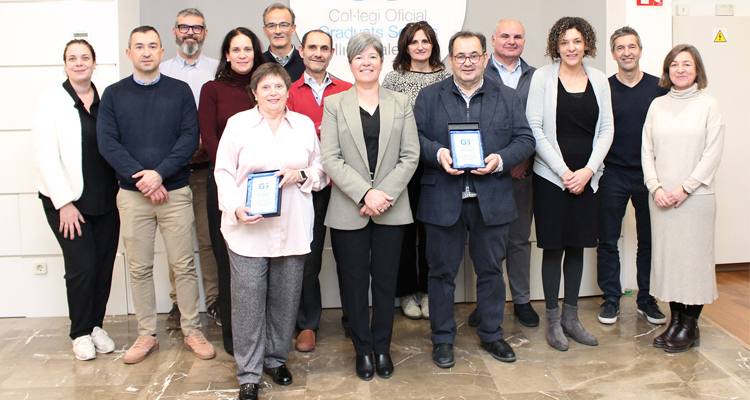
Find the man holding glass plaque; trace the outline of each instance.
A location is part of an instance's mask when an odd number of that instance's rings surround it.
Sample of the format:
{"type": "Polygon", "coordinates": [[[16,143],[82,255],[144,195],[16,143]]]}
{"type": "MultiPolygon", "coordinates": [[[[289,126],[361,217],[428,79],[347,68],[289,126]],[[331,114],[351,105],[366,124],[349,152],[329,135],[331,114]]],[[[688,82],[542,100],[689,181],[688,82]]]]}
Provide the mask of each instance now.
{"type": "MultiPolygon", "coordinates": [[[[534,150],[535,142],[526,119],[521,98],[513,90],[482,78],[488,61],[485,37],[479,33],[463,31],[453,35],[449,42],[449,55],[453,76],[423,89],[417,98],[414,110],[421,147],[421,160],[425,165],[417,218],[425,223],[427,258],[430,269],[428,280],[433,350],[433,360],[441,369],[454,366],[453,343],[457,329],[454,317],[454,281],[460,266],[468,233],[472,231],[469,250],[477,276],[477,300],[480,322],[477,331],[482,347],[498,360],[506,362],[515,361],[515,353],[503,339],[502,321],[505,297],[505,285],[502,274],[510,222],[517,216],[509,170],[529,158],[534,150]],[[473,150],[482,152],[484,167],[460,169],[470,163],[460,158],[455,161],[451,145],[451,131],[455,134],[477,131],[482,144],[473,150]]],[[[463,142],[463,149],[470,155],[473,143],[463,142]]]]}

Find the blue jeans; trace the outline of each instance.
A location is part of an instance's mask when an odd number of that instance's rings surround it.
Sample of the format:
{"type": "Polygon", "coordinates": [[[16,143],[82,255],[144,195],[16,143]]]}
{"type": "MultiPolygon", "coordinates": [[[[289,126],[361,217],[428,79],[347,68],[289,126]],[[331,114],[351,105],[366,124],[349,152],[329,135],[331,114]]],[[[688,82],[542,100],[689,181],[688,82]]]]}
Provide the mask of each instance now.
{"type": "Polygon", "coordinates": [[[627,207],[628,199],[632,202],[636,216],[637,248],[636,259],[638,292],[637,301],[638,305],[643,305],[653,298],[649,294],[651,263],[651,231],[648,201],[649,193],[645,185],[642,170],[631,170],[608,166],[599,183],[599,190],[601,205],[599,234],[597,252],[597,262],[598,284],[603,293],[602,299],[618,302],[622,294],[620,278],[621,267],[618,246],[618,240],[621,234],[622,222],[627,207]]]}

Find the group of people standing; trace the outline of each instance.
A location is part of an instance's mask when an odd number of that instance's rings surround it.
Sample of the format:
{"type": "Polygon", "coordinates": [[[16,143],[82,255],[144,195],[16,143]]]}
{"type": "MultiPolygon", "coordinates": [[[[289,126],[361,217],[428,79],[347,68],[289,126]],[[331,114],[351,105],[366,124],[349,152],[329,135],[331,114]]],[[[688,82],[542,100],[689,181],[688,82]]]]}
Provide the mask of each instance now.
{"type": "Polygon", "coordinates": [[[68,80],[41,98],[33,129],[38,157],[38,188],[47,219],[63,250],[74,355],[85,361],[116,347],[102,328],[119,234],[124,240],[139,336],[123,357],[126,364],[138,363],[158,349],[153,271],[154,237],[158,225],[164,239],[174,292],[167,329],[182,329],[185,346],[201,359],[212,359],[216,352],[200,331],[198,280],[193,258],[192,228],[196,225],[208,314],[222,326],[224,349],[236,359],[241,399],[256,399],[264,371],[279,385],[291,385],[294,378],[285,365],[295,330],[297,351],[314,351],[322,309],[319,279],[326,227],[330,228],[343,308],[342,323],[354,346],[356,375],[364,380],[392,377],[394,365],[390,355],[394,298],[399,298],[405,317],[430,319],[433,363],[442,368],[453,367],[455,281],[467,243],[477,277],[477,307],[469,318],[485,350],[502,362],[514,362],[516,354],[503,338],[505,291],[502,266],[506,260],[516,319],[524,326],[539,326],[539,316],[530,303],[530,226],[535,215],[537,244],[543,250],[542,271],[548,344],[561,352],[569,348],[568,338],[593,347],[598,340],[579,323],[577,304],[583,269],[583,249],[597,247],[598,280],[604,298],[599,322],[616,323],[621,293],[618,240],[628,199],[635,205],[638,237],[638,312],[656,325],[667,322],[654,298],[670,302],[671,323],[653,344],[675,353],[700,344],[697,322],[702,306],[716,298],[713,256],[715,205],[713,180],[721,155],[724,125],[717,101],[703,92],[708,81],[699,52],[690,45],[678,45],[665,58],[661,80],[640,71],[641,39],[631,27],[618,28],[609,40],[618,73],[609,78],[582,60],[596,56],[596,35],[590,24],[581,18],[561,17],[549,31],[546,53],[553,63],[535,70],[522,59],[526,33],[519,22],[505,19],[496,25],[488,55],[485,35],[464,30],[453,35],[448,44],[450,71],[442,64],[435,30],[425,21],[408,23],[400,33],[393,69],[379,84],[385,55],[380,39],[364,31],[350,38],[346,53],[355,84],[340,81],[326,71],[334,52],[332,36],[318,29],[305,33],[297,50],[290,42],[296,28],[293,10],[277,2],[263,11],[263,30],[271,45],[263,54],[259,38],[247,28],[235,28],[225,35],[219,61],[200,53],[207,31],[204,15],[194,8],[179,11],[173,32],[179,55],[159,65],[164,51],[158,32],[148,25],[133,29],[126,51],[135,73],[108,87],[101,99],[91,79],[96,66],[94,48],[84,40],[69,41],[63,53],[68,80]],[[449,123],[478,123],[481,134],[485,167],[470,169],[453,168],[449,123]],[[246,206],[248,175],[272,170],[279,181],[280,216],[265,217],[246,206]],[[562,308],[558,303],[562,275],[564,279],[562,308]],[[367,293],[372,292],[372,317],[367,293]]]}

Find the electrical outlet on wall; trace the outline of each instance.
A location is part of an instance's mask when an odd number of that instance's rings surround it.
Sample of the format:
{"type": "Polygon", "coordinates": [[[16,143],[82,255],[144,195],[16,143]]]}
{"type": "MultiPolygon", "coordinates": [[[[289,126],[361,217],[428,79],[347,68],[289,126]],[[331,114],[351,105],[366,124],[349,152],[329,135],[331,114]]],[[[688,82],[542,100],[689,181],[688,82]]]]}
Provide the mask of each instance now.
{"type": "Polygon", "coordinates": [[[39,275],[46,275],[47,273],[47,266],[46,262],[45,262],[38,261],[33,263],[33,268],[34,274],[39,275]]]}
{"type": "Polygon", "coordinates": [[[716,16],[733,16],[734,14],[734,5],[732,4],[718,4],[715,6],[716,10],[716,16]]]}

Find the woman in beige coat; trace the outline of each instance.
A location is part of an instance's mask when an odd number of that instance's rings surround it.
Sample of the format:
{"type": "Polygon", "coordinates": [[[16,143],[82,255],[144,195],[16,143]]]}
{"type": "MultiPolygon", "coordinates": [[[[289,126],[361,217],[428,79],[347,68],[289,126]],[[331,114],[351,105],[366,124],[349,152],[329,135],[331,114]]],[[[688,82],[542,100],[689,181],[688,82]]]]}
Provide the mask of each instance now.
{"type": "Polygon", "coordinates": [[[650,212],[652,227],[652,248],[651,295],[670,303],[671,321],[667,329],[654,339],[654,346],[670,352],[682,352],[699,345],[700,337],[697,321],[704,304],[710,303],[717,298],[714,256],[715,219],[716,209],[714,177],[719,165],[723,146],[724,124],[718,102],[703,91],[707,84],[706,74],[699,51],[691,45],[682,44],[674,47],[665,58],[660,86],[671,88],[668,94],[654,100],[651,105],[643,128],[642,161],[645,183],[651,194],[650,212]]]}
{"type": "Polygon", "coordinates": [[[321,130],[321,147],[323,167],[333,182],[325,225],[330,227],[332,248],[339,273],[342,296],[349,321],[355,350],[357,375],[364,380],[371,380],[375,372],[382,378],[389,378],[393,372],[390,350],[393,320],[393,309],[400,252],[406,224],[413,222],[406,186],[418,165],[419,145],[415,120],[407,96],[381,87],[378,80],[383,61],[383,45],[377,37],[365,32],[354,35],[348,43],[347,54],[355,82],[351,90],[326,97],[321,130]],[[372,320],[369,313],[368,289],[372,291],[372,320]]]}

